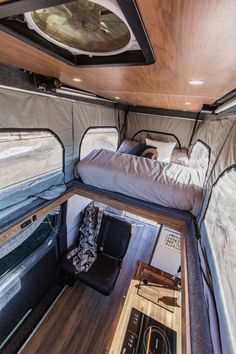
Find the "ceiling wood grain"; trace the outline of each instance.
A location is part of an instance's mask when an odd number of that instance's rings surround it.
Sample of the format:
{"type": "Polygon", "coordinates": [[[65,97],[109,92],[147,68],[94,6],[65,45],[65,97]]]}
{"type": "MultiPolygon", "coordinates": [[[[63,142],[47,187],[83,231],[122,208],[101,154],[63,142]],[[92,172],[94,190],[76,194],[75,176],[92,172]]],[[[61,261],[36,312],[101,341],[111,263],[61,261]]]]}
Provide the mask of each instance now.
{"type": "Polygon", "coordinates": [[[116,96],[120,96],[120,102],[129,104],[181,110],[199,111],[203,103],[211,103],[236,87],[236,33],[235,29],[236,17],[236,11],[235,0],[137,0],[137,4],[139,8],[157,59],[156,63],[150,66],[130,67],[75,68],[67,65],[28,45],[2,32],[0,34],[1,49],[0,54],[0,62],[29,70],[43,75],[56,77],[66,84],[93,92],[99,95],[112,99],[116,96]],[[204,85],[198,86],[192,86],[187,82],[194,79],[204,80],[204,85]],[[78,83],[73,82],[74,76],[83,80],[78,83]]]}

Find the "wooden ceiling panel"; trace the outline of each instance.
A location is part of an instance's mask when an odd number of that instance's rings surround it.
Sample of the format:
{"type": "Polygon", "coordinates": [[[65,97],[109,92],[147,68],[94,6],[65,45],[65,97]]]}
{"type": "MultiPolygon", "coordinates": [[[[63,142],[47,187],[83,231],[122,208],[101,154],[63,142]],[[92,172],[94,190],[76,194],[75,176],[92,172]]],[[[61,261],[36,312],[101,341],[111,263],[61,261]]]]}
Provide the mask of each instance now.
{"type": "Polygon", "coordinates": [[[236,87],[236,33],[235,29],[236,17],[236,11],[235,0],[137,0],[137,4],[139,8],[157,59],[156,63],[150,66],[128,67],[75,68],[67,65],[28,45],[4,33],[0,33],[1,52],[0,57],[1,62],[22,68],[48,76],[58,77],[64,83],[82,89],[87,90],[108,98],[120,97],[122,103],[154,107],[185,110],[186,102],[190,102],[187,109],[193,111],[199,111],[204,103],[211,103],[236,87]],[[203,80],[205,84],[200,86],[191,86],[188,81],[194,79],[203,80]],[[72,79],[78,77],[83,80],[76,84],[72,79]]]}
{"type": "Polygon", "coordinates": [[[203,97],[176,95],[161,94],[149,93],[130,92],[112,91],[100,91],[99,95],[110,99],[118,102],[122,102],[129,105],[135,105],[138,101],[140,106],[157,107],[163,108],[163,107],[167,108],[171,107],[171,109],[185,111],[191,111],[195,112],[199,111],[199,107],[201,107],[203,98],[205,103],[206,104],[210,104],[218,98],[216,97],[203,97]],[[121,99],[119,100],[116,99],[117,95],[121,99]]]}

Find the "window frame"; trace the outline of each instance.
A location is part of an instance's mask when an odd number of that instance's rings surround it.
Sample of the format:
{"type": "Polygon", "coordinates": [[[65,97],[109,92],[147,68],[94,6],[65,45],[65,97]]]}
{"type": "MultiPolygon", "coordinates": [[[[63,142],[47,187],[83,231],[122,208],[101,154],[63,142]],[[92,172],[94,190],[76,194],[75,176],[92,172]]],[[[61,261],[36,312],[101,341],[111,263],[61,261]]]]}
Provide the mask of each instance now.
{"type": "Polygon", "coordinates": [[[118,137],[117,145],[116,150],[117,151],[120,144],[120,132],[117,126],[111,126],[105,125],[107,126],[89,126],[84,132],[81,138],[80,145],[79,143],[79,148],[78,161],[82,160],[81,159],[81,149],[83,141],[83,140],[85,136],[88,132],[89,130],[96,129],[115,129],[117,131],[118,137]]]}

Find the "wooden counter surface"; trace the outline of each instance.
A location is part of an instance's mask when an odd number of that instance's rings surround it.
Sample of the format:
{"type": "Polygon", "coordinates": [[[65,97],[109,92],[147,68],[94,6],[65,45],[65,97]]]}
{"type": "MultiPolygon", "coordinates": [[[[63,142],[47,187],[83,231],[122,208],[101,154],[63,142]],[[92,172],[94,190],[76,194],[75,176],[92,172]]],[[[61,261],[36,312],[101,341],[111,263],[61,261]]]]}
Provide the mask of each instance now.
{"type": "MultiPolygon", "coordinates": [[[[181,354],[181,307],[173,307],[174,312],[172,313],[156,304],[145,299],[137,294],[137,285],[139,284],[139,280],[133,279],[130,284],[128,292],[124,306],[121,315],[114,338],[110,349],[109,354],[120,354],[123,342],[129,319],[132,307],[134,307],[149,316],[164,324],[177,332],[177,349],[176,353],[181,354]]],[[[173,290],[169,290],[171,296],[177,298],[178,291],[173,290]]],[[[164,290],[163,296],[166,296],[166,289],[162,289],[164,290]]],[[[159,287],[157,291],[161,291],[159,287]]]]}

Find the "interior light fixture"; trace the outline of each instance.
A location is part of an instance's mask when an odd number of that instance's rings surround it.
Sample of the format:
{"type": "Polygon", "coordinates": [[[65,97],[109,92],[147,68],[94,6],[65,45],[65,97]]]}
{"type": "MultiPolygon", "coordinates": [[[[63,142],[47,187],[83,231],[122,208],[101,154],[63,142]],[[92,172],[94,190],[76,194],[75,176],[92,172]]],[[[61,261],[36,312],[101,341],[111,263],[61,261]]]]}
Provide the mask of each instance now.
{"type": "Polygon", "coordinates": [[[70,88],[71,87],[62,86],[59,88],[65,92],[68,92],[70,94],[79,94],[86,95],[87,98],[88,96],[91,97],[91,96],[95,97],[97,96],[93,93],[88,92],[76,89],[70,88]]]}
{"type": "Polygon", "coordinates": [[[120,97],[116,96],[115,97],[116,100],[120,100],[120,97]]]}
{"type": "Polygon", "coordinates": [[[191,105],[191,102],[185,102],[186,105],[191,105]]]}
{"type": "Polygon", "coordinates": [[[232,99],[224,103],[217,108],[215,109],[215,113],[217,114],[222,112],[226,110],[235,106],[236,106],[236,98],[232,98],[232,99]]]}
{"type": "Polygon", "coordinates": [[[73,78],[73,81],[77,82],[81,82],[83,80],[79,78],[73,78]]]}
{"type": "Polygon", "coordinates": [[[194,85],[202,85],[205,83],[201,80],[191,80],[190,79],[189,84],[194,85]]]}
{"type": "Polygon", "coordinates": [[[73,96],[83,98],[91,99],[101,101],[105,101],[114,103],[116,102],[105,98],[99,97],[94,94],[91,93],[78,90],[71,89],[71,88],[61,86],[63,87],[56,89],[56,93],[73,97],[73,96]]]}

